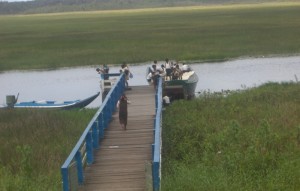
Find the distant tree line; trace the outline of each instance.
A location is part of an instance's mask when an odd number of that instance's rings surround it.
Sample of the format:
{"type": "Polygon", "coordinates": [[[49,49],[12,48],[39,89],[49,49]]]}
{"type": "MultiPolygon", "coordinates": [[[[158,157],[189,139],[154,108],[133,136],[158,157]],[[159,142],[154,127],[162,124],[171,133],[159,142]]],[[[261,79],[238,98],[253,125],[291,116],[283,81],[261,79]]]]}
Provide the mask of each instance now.
{"type": "Polygon", "coordinates": [[[274,0],[36,0],[24,2],[8,2],[0,0],[0,14],[20,14],[43,13],[63,12],[72,11],[78,11],[101,10],[107,10],[126,9],[158,7],[165,7],[195,5],[211,4],[242,3],[251,3],[265,1],[276,1],[274,0]]]}

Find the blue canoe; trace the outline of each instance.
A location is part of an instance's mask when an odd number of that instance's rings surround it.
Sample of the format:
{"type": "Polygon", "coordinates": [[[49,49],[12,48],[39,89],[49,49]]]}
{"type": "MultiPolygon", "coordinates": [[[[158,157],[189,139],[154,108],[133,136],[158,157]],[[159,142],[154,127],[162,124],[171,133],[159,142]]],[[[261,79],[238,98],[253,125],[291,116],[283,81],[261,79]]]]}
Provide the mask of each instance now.
{"type": "Polygon", "coordinates": [[[13,106],[13,108],[28,108],[47,109],[67,109],[82,108],[86,106],[96,99],[100,93],[101,92],[99,92],[94,95],[85,99],[81,100],[67,101],[62,102],[50,101],[35,101],[25,102],[15,103],[13,106]]]}

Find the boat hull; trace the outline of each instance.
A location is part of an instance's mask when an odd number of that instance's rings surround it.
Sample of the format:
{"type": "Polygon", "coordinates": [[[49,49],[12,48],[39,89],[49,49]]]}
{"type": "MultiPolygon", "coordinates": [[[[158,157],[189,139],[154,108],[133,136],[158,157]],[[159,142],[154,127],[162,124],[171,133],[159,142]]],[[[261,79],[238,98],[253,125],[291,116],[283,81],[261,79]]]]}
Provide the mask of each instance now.
{"type": "Polygon", "coordinates": [[[165,81],[164,84],[164,94],[172,97],[175,99],[191,99],[195,97],[195,91],[198,81],[198,77],[196,73],[194,71],[187,79],[171,80],[165,81]]]}
{"type": "Polygon", "coordinates": [[[62,103],[57,103],[54,101],[49,101],[37,102],[39,101],[23,102],[17,103],[12,107],[15,108],[19,108],[38,109],[63,109],[67,110],[72,109],[79,108],[79,109],[84,107],[91,103],[94,100],[99,96],[100,92],[99,92],[94,95],[82,100],[66,101],[62,103]]]}

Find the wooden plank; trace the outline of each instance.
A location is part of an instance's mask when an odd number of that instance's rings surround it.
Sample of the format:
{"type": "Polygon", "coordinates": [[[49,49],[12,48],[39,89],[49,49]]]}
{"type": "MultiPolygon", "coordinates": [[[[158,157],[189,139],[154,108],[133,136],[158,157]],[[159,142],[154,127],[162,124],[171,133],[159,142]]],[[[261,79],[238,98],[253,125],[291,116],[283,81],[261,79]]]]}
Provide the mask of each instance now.
{"type": "Polygon", "coordinates": [[[126,95],[131,102],[128,106],[128,123],[126,131],[121,129],[119,122],[117,109],[113,115],[109,126],[105,131],[104,139],[100,143],[100,149],[95,152],[94,159],[94,163],[85,169],[85,180],[84,185],[80,187],[80,190],[89,191],[97,190],[98,191],[141,191],[146,189],[146,173],[145,175],[146,164],[151,161],[152,154],[153,134],[155,111],[155,92],[153,86],[133,86],[132,89],[125,92],[126,95]]]}

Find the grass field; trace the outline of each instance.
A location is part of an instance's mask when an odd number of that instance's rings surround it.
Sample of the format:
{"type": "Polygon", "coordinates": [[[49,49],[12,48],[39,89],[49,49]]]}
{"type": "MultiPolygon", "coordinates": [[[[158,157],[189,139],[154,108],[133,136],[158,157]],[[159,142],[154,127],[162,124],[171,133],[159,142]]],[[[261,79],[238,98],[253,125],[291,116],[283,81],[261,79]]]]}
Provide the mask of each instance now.
{"type": "Polygon", "coordinates": [[[2,191],[38,191],[45,190],[53,191],[62,189],[60,168],[73,148],[90,120],[94,114],[95,110],[83,110],[79,112],[78,110],[70,111],[54,111],[32,110],[2,110],[0,112],[0,189],[2,191]]]}
{"type": "Polygon", "coordinates": [[[239,93],[234,93],[226,97],[212,94],[208,94],[190,102],[180,101],[175,103],[163,113],[163,125],[162,186],[162,191],[176,191],[187,190],[191,191],[206,190],[224,191],[241,190],[257,191],[274,190],[282,190],[289,191],[300,190],[300,120],[299,116],[300,110],[300,104],[299,100],[300,90],[299,83],[286,83],[280,84],[270,83],[265,85],[239,93]]]}
{"type": "MultiPolygon", "coordinates": [[[[225,97],[213,94],[206,94],[197,99],[190,101],[179,101],[172,104],[163,114],[163,152],[162,190],[192,190],[229,190],[300,190],[300,184],[299,180],[300,174],[300,121],[299,117],[300,109],[299,95],[300,91],[299,83],[286,83],[280,84],[270,83],[260,87],[235,93],[225,97]]],[[[18,191],[28,190],[32,191],[49,190],[62,190],[61,177],[59,169],[80,136],[83,130],[95,112],[94,110],[70,111],[13,110],[12,110],[0,110],[0,191],[7,191],[11,190],[18,191]]]]}
{"type": "Polygon", "coordinates": [[[116,11],[83,12],[55,14],[43,14],[19,16],[0,16],[0,71],[19,69],[46,68],[56,68],[66,66],[78,66],[106,64],[119,64],[124,61],[131,63],[137,63],[156,59],[161,60],[167,57],[178,60],[191,60],[210,61],[247,56],[256,56],[280,54],[298,54],[300,50],[300,3],[278,3],[274,4],[232,5],[220,6],[164,8],[116,11]]]}

